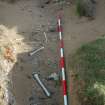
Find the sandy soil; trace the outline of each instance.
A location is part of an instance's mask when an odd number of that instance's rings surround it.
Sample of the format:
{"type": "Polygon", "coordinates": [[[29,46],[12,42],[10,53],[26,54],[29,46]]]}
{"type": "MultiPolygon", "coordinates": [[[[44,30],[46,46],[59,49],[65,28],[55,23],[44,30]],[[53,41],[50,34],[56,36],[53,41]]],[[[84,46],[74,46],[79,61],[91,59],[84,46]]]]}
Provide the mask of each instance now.
{"type": "MultiPolygon", "coordinates": [[[[8,39],[15,48],[16,50],[16,62],[13,67],[10,71],[8,75],[9,76],[11,77],[12,81],[12,89],[11,89],[16,100],[16,105],[63,105],[62,103],[63,99],[61,89],[62,88],[53,81],[46,81],[45,77],[47,77],[52,73],[56,72],[57,74],[59,71],[59,66],[58,45],[58,37],[56,32],[50,33],[52,32],[48,32],[48,25],[51,21],[51,24],[56,22],[56,12],[59,8],[58,9],[56,5],[44,5],[43,7],[43,2],[38,0],[21,0],[17,2],[12,4],[11,4],[0,2],[0,24],[3,30],[7,33],[5,37],[8,37],[8,39]],[[39,73],[41,78],[51,92],[52,93],[52,97],[51,98],[47,98],[37,83],[33,80],[32,75],[33,72],[37,72],[39,73]],[[35,49],[37,49],[42,46],[46,48],[31,57],[29,56],[29,52],[35,49]],[[45,39],[43,32],[45,31],[47,34],[48,41],[46,44],[45,39]],[[52,10],[53,6],[56,7],[55,10],[52,10]],[[62,100],[60,100],[61,98],[62,96],[62,100]]],[[[7,39],[5,39],[6,43],[7,39]]]]}
{"type": "MultiPolygon", "coordinates": [[[[104,10],[105,8],[105,1],[103,0],[99,1],[97,1],[96,11],[95,18],[95,19],[91,21],[84,17],[80,18],[77,17],[75,13],[75,7],[74,5],[70,5],[70,6],[65,8],[64,11],[64,35],[65,47],[65,51],[67,71],[68,80],[70,82],[67,83],[70,83],[71,80],[72,82],[72,78],[70,78],[70,68],[68,68],[69,55],[70,55],[74,52],[75,52],[77,48],[78,48],[83,44],[91,41],[96,39],[105,34],[105,22],[104,24],[105,16],[104,10]]],[[[74,91],[76,90],[72,90],[71,92],[72,92],[71,94],[70,101],[72,104],[73,105],[79,105],[79,102],[75,101],[78,99],[74,91]]],[[[68,84],[69,89],[68,90],[70,95],[70,85],[71,84],[69,84],[68,84]]],[[[72,85],[75,84],[71,82],[72,85]]]]}

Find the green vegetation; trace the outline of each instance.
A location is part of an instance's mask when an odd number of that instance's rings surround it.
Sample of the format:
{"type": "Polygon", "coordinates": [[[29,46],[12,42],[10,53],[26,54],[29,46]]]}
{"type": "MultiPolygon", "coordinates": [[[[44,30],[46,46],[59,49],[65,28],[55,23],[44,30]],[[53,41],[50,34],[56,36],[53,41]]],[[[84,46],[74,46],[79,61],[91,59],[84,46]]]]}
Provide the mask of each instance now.
{"type": "Polygon", "coordinates": [[[85,14],[85,10],[81,0],[77,0],[76,3],[76,12],[78,16],[84,16],[85,14]]]}
{"type": "Polygon", "coordinates": [[[82,105],[105,105],[105,39],[103,38],[104,39],[99,39],[92,42],[88,44],[84,45],[80,48],[77,51],[73,56],[70,56],[70,60],[69,65],[70,63],[70,68],[72,69],[75,75],[75,81],[78,82],[78,93],[80,101],[82,105]]]}

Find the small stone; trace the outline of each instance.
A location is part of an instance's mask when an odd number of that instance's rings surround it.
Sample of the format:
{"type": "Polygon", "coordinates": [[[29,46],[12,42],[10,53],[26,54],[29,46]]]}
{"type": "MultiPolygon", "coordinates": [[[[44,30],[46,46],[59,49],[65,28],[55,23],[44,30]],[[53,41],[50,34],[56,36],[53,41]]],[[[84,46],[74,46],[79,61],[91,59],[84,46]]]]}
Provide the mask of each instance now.
{"type": "Polygon", "coordinates": [[[52,73],[48,78],[48,80],[55,80],[55,81],[59,80],[59,77],[57,73],[52,73]]]}
{"type": "Polygon", "coordinates": [[[25,76],[29,79],[31,79],[31,76],[29,75],[27,75],[25,76]]]}
{"type": "Polygon", "coordinates": [[[50,0],[49,0],[44,3],[47,4],[48,4],[52,1],[50,0]]]}
{"type": "Polygon", "coordinates": [[[44,5],[41,5],[41,8],[44,8],[44,5]]]}

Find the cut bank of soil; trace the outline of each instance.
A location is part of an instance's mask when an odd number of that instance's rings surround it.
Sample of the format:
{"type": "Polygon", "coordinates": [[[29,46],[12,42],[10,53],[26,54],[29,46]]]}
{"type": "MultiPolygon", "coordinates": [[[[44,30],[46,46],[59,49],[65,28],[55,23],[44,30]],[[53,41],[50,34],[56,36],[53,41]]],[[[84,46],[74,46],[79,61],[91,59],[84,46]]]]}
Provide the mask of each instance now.
{"type": "MultiPolygon", "coordinates": [[[[96,39],[100,37],[100,36],[105,34],[105,22],[104,24],[105,16],[104,10],[105,8],[105,1],[103,0],[99,1],[97,1],[96,13],[95,18],[94,20],[90,21],[86,18],[85,17],[79,18],[76,16],[75,10],[75,6],[74,5],[70,5],[70,7],[66,7],[64,10],[64,34],[65,48],[66,64],[66,70],[68,78],[68,82],[69,84],[71,80],[73,82],[71,77],[70,76],[70,69],[68,65],[69,65],[69,55],[73,54],[81,45],[96,39]]],[[[72,105],[80,105],[79,101],[78,103],[78,98],[76,94],[75,93],[76,87],[73,87],[71,91],[72,91],[71,96],[70,98],[69,96],[69,99],[72,105]]],[[[70,83],[68,86],[68,92],[70,95],[70,83]]],[[[71,85],[72,85],[76,83],[71,83],[71,85]]]]}

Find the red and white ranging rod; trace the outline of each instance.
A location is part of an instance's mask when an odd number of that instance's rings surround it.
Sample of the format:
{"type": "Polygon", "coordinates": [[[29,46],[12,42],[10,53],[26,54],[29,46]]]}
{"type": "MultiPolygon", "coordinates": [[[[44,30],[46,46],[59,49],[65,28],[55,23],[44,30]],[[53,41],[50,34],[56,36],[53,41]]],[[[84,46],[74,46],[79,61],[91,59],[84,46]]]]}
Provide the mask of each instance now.
{"type": "Polygon", "coordinates": [[[64,97],[63,95],[64,99],[64,105],[68,105],[67,91],[67,85],[65,71],[65,64],[64,51],[64,44],[62,34],[62,30],[61,19],[59,16],[58,21],[58,29],[60,42],[60,63],[62,75],[62,83],[63,89],[63,93],[64,97]]]}

